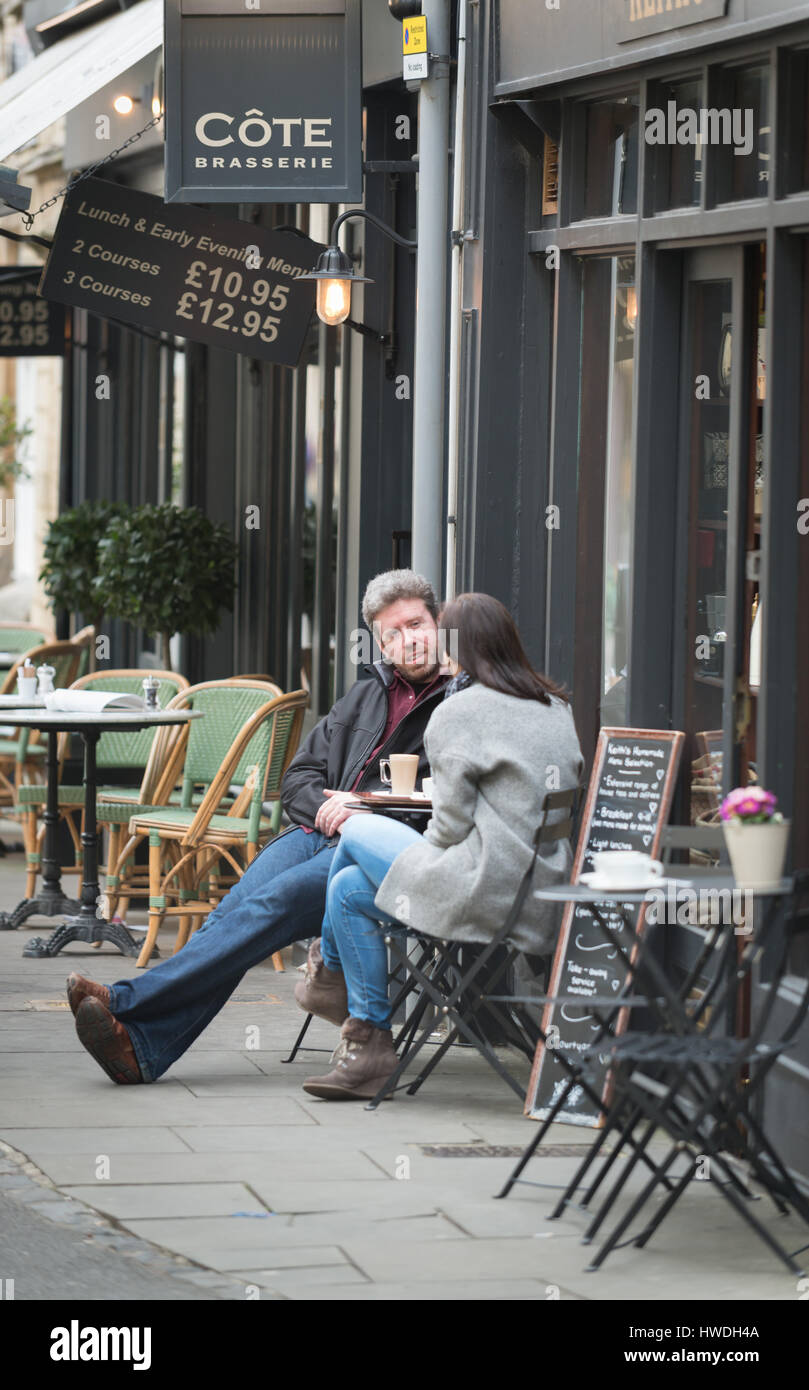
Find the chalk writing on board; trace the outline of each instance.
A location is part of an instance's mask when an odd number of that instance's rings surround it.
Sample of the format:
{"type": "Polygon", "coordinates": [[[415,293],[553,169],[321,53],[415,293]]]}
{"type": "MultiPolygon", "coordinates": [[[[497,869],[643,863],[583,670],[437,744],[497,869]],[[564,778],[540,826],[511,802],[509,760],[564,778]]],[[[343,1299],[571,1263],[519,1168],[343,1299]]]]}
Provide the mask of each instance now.
{"type": "MultiPolygon", "coordinates": [[[[642,930],[644,908],[635,904],[610,902],[598,906],[608,931],[608,940],[585,903],[567,904],[553,965],[549,994],[566,997],[564,1003],[546,1006],[542,1031],[555,1023],[558,1033],[553,1048],[538,1045],[526,1106],[527,1113],[543,1119],[552,1105],[564,1094],[564,1104],[555,1118],[570,1123],[592,1126],[599,1123],[600,1108],[582,1086],[573,1084],[560,1058],[575,1062],[594,1042],[610,1009],[603,1004],[587,1004],[590,999],[619,998],[629,972],[618,946],[630,953],[632,931],[642,930]]],[[[592,867],[592,853],[601,850],[636,850],[655,855],[663,826],[667,819],[684,735],[676,731],[601,729],[573,870],[573,879],[592,867]]],[[[604,1098],[608,1078],[609,1058],[606,1052],[588,1061],[587,1079],[593,1091],[604,1098]]],[[[626,1019],[618,1019],[614,1031],[622,1031],[626,1019]]]]}

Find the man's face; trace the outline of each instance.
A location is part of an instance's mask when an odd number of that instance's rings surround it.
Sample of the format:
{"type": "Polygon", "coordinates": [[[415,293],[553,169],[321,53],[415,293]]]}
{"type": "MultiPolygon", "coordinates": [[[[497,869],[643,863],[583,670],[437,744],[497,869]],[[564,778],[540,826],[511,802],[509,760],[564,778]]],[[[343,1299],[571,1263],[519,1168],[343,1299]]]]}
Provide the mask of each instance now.
{"type": "Polygon", "coordinates": [[[373,625],[374,634],[386,659],[392,662],[406,678],[418,681],[431,675],[438,668],[437,645],[437,624],[421,599],[399,599],[378,613],[373,625]]]}

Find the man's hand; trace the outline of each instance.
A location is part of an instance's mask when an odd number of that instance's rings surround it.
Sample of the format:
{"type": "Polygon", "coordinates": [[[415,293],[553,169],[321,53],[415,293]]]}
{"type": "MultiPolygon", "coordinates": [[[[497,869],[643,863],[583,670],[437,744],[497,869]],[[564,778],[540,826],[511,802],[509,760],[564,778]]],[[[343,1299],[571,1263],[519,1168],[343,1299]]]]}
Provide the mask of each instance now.
{"type": "MultiPolygon", "coordinates": [[[[354,793],[350,792],[324,789],[324,796],[329,799],[318,809],[314,827],[328,838],[334,835],[345,820],[350,816],[356,813],[355,809],[348,807],[346,803],[354,799],[354,793]]],[[[355,808],[361,812],[365,808],[355,808]]]]}

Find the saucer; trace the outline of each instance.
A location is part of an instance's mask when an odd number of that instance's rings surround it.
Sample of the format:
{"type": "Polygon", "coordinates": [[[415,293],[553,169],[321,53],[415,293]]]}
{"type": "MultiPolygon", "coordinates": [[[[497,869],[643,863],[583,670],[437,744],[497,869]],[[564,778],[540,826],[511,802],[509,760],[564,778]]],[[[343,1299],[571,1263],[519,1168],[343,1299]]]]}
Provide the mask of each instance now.
{"type": "Polygon", "coordinates": [[[652,888],[664,886],[669,881],[662,876],[650,875],[645,879],[628,883],[616,878],[591,871],[579,874],[579,881],[588,888],[613,892],[645,892],[652,888]]]}

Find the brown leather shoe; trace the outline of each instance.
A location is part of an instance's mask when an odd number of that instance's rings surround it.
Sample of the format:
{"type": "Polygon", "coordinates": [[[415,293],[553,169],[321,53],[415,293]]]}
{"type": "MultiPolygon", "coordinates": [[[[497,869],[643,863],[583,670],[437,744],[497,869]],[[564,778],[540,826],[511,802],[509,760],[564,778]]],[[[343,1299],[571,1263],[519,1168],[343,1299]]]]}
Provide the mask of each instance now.
{"type": "Polygon", "coordinates": [[[398,1060],[394,1050],[391,1031],[379,1029],[364,1020],[350,1017],[343,1023],[341,1041],[332,1055],[333,1069],[325,1076],[309,1078],[303,1083],[303,1089],[309,1094],[327,1100],[372,1099],[395,1068],[398,1060]]]}
{"type": "Polygon", "coordinates": [[[339,1026],[347,1019],[349,1011],[345,979],[342,972],[329,970],[322,961],[320,938],[310,945],[306,963],[302,968],[304,978],[295,985],[294,993],[297,1004],[302,1010],[339,1026]]]}
{"type": "Polygon", "coordinates": [[[110,993],[107,987],[87,979],[74,972],[67,977],[66,985],[68,1002],[74,1017],[82,1001],[87,997],[93,997],[99,999],[108,1009],[110,1001],[110,993]]]}
{"type": "Polygon", "coordinates": [[[100,999],[91,996],[84,999],[79,1006],[76,1015],[76,1029],[80,1041],[112,1080],[119,1084],[137,1084],[143,1080],[130,1038],[124,1026],[117,1021],[100,999]]]}

